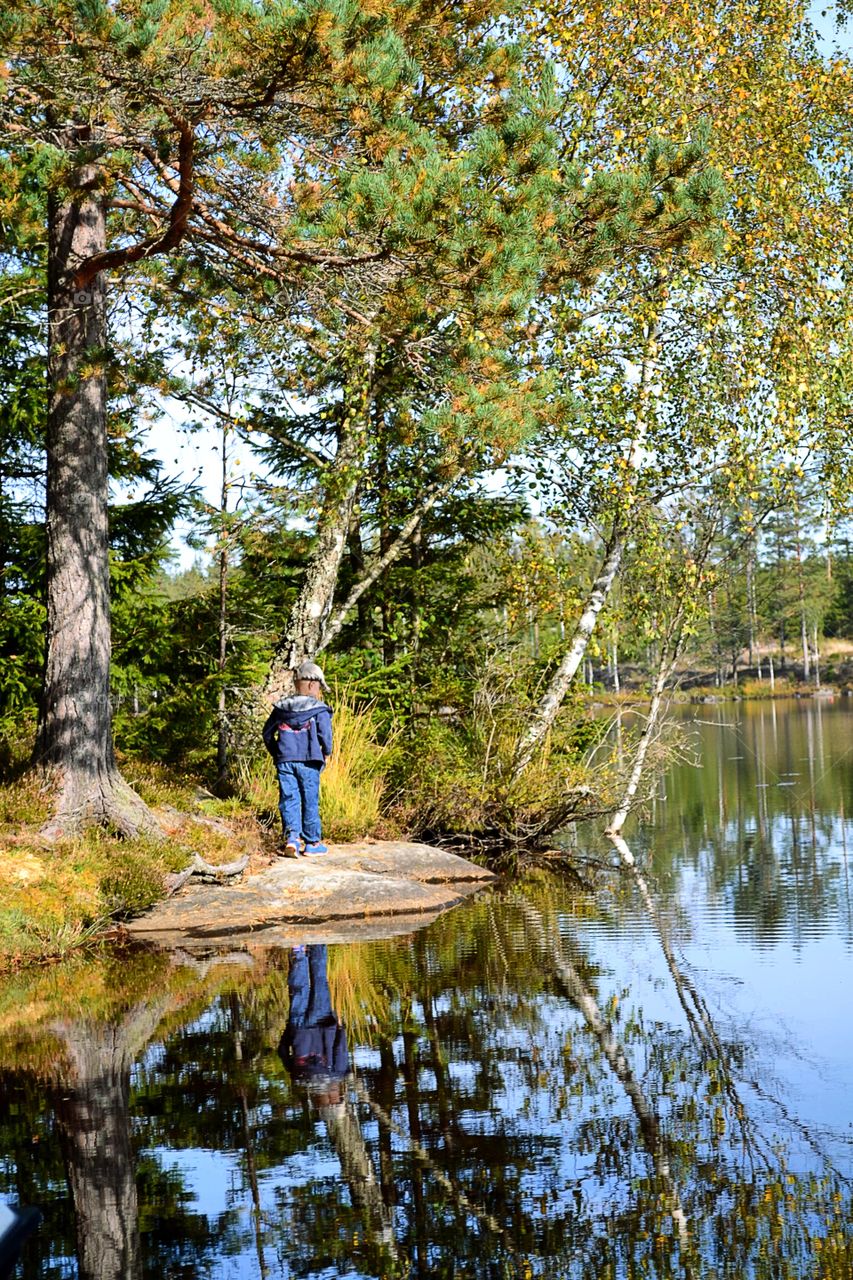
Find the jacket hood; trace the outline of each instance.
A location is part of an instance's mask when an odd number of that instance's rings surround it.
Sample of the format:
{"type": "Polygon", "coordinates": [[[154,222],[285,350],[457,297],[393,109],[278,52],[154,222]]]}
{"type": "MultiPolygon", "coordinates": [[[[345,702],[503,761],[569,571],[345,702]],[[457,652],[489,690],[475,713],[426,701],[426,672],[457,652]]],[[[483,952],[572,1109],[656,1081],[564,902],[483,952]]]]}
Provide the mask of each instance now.
{"type": "Polygon", "coordinates": [[[322,709],[332,712],[332,708],[321,700],[309,695],[294,695],[277,701],[274,705],[276,710],[289,713],[301,714],[308,712],[312,713],[322,709]]]}
{"type": "Polygon", "coordinates": [[[331,717],[332,709],[326,703],[309,695],[295,695],[275,703],[274,709],[285,721],[295,727],[301,726],[322,712],[327,712],[331,717]]]}

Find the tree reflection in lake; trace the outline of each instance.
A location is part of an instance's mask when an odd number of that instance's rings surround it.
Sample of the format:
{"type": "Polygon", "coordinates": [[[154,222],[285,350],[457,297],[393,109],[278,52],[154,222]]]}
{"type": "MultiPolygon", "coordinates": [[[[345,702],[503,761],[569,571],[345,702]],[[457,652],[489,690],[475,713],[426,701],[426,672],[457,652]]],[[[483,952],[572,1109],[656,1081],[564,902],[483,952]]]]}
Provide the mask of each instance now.
{"type": "MultiPolygon", "coordinates": [[[[813,1122],[808,1098],[790,1086],[785,1054],[817,1063],[830,1041],[798,1043],[794,1030],[768,1033],[745,990],[756,977],[748,956],[766,957],[766,942],[734,933],[737,950],[719,954],[738,983],[722,982],[688,950],[705,917],[687,915],[688,899],[658,893],[643,870],[627,862],[605,892],[580,894],[545,874],[473,900],[410,938],[367,944],[215,958],[107,957],[24,978],[0,1004],[0,1142],[0,1195],[44,1207],[47,1222],[27,1248],[21,1277],[277,1277],[598,1278],[848,1280],[853,1271],[850,1183],[851,1093],[835,1092],[833,1114],[813,1122]],[[313,1020],[320,1036],[313,1050],[303,1034],[313,1020]]],[[[725,873],[737,884],[760,855],[741,845],[740,866],[725,873]]],[[[720,884],[712,858],[707,893],[712,900],[720,884]]],[[[844,932],[844,921],[824,917],[823,928],[844,932]]],[[[659,851],[653,866],[675,868],[659,851]]],[[[739,813],[727,790],[725,811],[739,813]]]]}
{"type": "Polygon", "coordinates": [[[360,1212],[367,1242],[378,1247],[377,1256],[371,1260],[371,1267],[382,1274],[397,1274],[397,1253],[389,1188],[380,1182],[346,1084],[350,1066],[347,1048],[346,1030],[332,1006],[327,973],[327,946],[311,944],[290,949],[288,981],[289,1004],[287,1024],[278,1050],[294,1084],[304,1087],[310,1105],[317,1110],[340,1162],[341,1175],[348,1188],[353,1206],[360,1212]]]}
{"type": "Polygon", "coordinates": [[[661,889],[672,891],[688,869],[699,873],[708,889],[708,901],[726,899],[740,927],[757,942],[772,945],[786,936],[798,947],[804,938],[826,933],[830,921],[844,922],[844,942],[853,947],[853,921],[847,853],[850,838],[849,815],[853,810],[853,710],[848,699],[804,699],[779,703],[771,701],[684,709],[679,717],[687,727],[700,767],[672,769],[657,817],[670,839],[660,840],[648,829],[637,842],[642,850],[648,838],[654,845],[654,870],[661,889]]]}

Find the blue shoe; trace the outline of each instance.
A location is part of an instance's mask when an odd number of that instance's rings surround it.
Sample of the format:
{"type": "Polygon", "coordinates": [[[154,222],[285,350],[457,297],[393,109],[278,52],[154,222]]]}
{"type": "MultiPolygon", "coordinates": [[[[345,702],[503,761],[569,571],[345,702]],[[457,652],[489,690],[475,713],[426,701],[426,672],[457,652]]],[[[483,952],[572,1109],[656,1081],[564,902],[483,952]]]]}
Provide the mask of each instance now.
{"type": "Polygon", "coordinates": [[[316,842],[306,843],[303,850],[303,856],[319,856],[328,853],[328,846],[320,841],[316,842]]]}

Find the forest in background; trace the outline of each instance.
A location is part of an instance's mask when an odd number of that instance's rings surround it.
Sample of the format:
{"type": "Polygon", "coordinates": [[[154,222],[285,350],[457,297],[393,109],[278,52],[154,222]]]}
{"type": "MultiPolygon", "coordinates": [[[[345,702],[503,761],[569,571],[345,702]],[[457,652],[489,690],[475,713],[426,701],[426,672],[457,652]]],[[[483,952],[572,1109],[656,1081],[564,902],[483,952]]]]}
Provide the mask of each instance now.
{"type": "Polygon", "coordinates": [[[452,6],[295,0],[284,5],[51,2],[4,11],[2,274],[0,281],[0,742],[6,774],[29,798],[7,803],[6,818],[60,842],[98,823],[131,839],[163,835],[141,779],[149,766],[168,767],[269,814],[272,784],[256,723],[302,657],[318,657],[336,690],[342,758],[325,782],[337,834],[395,826],[419,834],[475,833],[497,846],[541,842],[571,818],[625,811],[633,802],[661,697],[686,670],[692,683],[845,678],[842,640],[853,639],[853,580],[849,549],[851,63],[825,48],[801,3],[549,4],[528,9],[494,0],[452,6]],[[148,434],[164,414],[219,433],[219,502],[163,473],[148,434]],[[608,755],[587,706],[589,688],[641,690],[652,702],[631,770],[608,755]],[[169,544],[176,521],[191,522],[200,550],[196,568],[176,573],[169,544]]]}

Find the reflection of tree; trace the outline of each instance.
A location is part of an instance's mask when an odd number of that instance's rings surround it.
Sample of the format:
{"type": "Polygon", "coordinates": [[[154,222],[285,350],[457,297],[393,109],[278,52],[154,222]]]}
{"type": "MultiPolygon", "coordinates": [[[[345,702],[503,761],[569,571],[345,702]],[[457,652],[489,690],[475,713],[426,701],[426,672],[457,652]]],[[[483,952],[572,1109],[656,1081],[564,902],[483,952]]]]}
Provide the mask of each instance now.
{"type": "Polygon", "coordinates": [[[666,784],[668,822],[678,826],[680,839],[656,841],[654,866],[657,883],[669,892],[688,867],[700,869],[712,892],[728,900],[740,930],[760,943],[772,944],[787,936],[797,943],[832,920],[848,918],[842,847],[847,837],[842,815],[853,786],[853,716],[838,707],[823,707],[820,702],[803,701],[780,709],[773,703],[744,704],[698,717],[693,723],[702,768],[679,765],[670,772],[666,784]]]}
{"type": "MultiPolygon", "coordinates": [[[[124,1021],[143,1009],[141,988],[105,1017],[50,1017],[54,1059],[63,1056],[79,1078],[102,1082],[102,1140],[117,1146],[129,1125],[143,1154],[136,1174],[144,1275],[271,1274],[495,1280],[587,1280],[607,1276],[672,1280],[716,1274],[770,1280],[850,1280],[850,1191],[809,1148],[795,1117],[760,1135],[769,1108],[757,1108],[748,1075],[757,1075],[743,1033],[716,1034],[695,975],[685,970],[660,921],[669,974],[689,1019],[674,1025],[651,1022],[579,942],[573,922],[599,908],[591,898],[576,898],[557,879],[540,876],[505,893],[487,895],[409,939],[338,950],[328,969],[371,1014],[359,1033],[358,1070],[337,1099],[327,1087],[293,1086],[277,1052],[289,1006],[285,969],[275,955],[160,1022],[153,1042],[134,1068],[129,1095],[121,1069],[134,1038],[124,1021]],[[194,1212],[180,1170],[198,1149],[220,1154],[232,1180],[231,1205],[217,1217],[194,1212]],[[809,1169],[786,1168],[784,1153],[790,1135],[810,1157],[809,1169]]],[[[0,1096],[0,1143],[15,1154],[26,1201],[42,1204],[46,1181],[65,1185],[55,1126],[40,1118],[37,1089],[17,1089],[18,1118],[5,1117],[0,1096]],[[43,1136],[39,1187],[25,1184],[33,1165],[26,1134],[43,1136]]],[[[55,1263],[29,1268],[26,1280],[59,1280],[69,1249],[66,1221],[48,1205],[55,1263]]],[[[132,1218],[126,1181],[106,1219],[132,1218]]],[[[126,1236],[102,1232],[102,1248],[116,1256],[126,1236]]],[[[205,982],[204,974],[184,972],[186,988],[205,982]]],[[[619,928],[618,903],[606,927],[619,928]]]]}
{"type": "Polygon", "coordinates": [[[566,954],[558,938],[549,940],[543,918],[522,896],[518,901],[541,958],[552,966],[568,996],[581,1012],[611,1070],[619,1081],[634,1111],[643,1143],[651,1159],[679,1238],[687,1242],[688,1226],[678,1188],[673,1178],[667,1149],[661,1134],[659,1117],[631,1067],[624,1050],[615,1036],[611,1026],[603,1015],[593,994],[577,968],[566,954]]]}
{"type": "MultiPolygon", "coordinates": [[[[0,1148],[8,1151],[18,1144],[11,1134],[32,1134],[29,1150],[17,1156],[17,1200],[44,1206],[45,1222],[24,1250],[22,1274],[27,1280],[67,1274],[67,1257],[76,1251],[80,1280],[132,1280],[145,1274],[177,1274],[174,1268],[186,1268],[186,1274],[200,1275],[223,1235],[187,1207],[191,1198],[175,1170],[164,1171],[150,1154],[138,1161],[132,1127],[131,1067],[173,1013],[187,1007],[188,993],[184,969],[164,958],[144,955],[69,962],[65,973],[35,982],[31,1000],[22,1002],[22,1012],[45,1010],[43,1016],[3,1045],[3,1060],[12,1068],[0,1078],[0,1148]],[[140,1233],[140,1205],[151,1226],[150,1206],[156,1206],[155,1229],[140,1233]],[[66,1183],[71,1199],[59,1190],[66,1183]],[[4,1101],[14,1100],[7,1115],[4,1101]]],[[[209,965],[195,965],[190,988],[203,996],[209,965]]],[[[227,963],[218,965],[214,980],[233,975],[227,963]]]]}
{"type": "Polygon", "coordinates": [[[136,1280],[141,1274],[138,1208],[129,1114],[130,1067],[136,1053],[153,1033],[162,1010],[155,1011],[148,1036],[137,1040],[134,1016],[128,1025],[102,1026],[80,1023],[63,1025],[59,1033],[68,1050],[70,1072],[53,1084],[50,1090],[74,1206],[80,1280],[136,1280]]]}
{"type": "Polygon", "coordinates": [[[418,935],[406,950],[376,951],[377,979],[401,992],[396,1014],[402,1034],[398,1107],[386,1096],[378,1103],[379,1077],[363,1070],[364,1100],[380,1122],[392,1123],[409,1156],[399,1161],[401,1204],[409,1206],[410,1253],[420,1259],[455,1259],[457,1274],[520,1275],[529,1262],[534,1275],[575,1277],[609,1274],[666,1276],[757,1275],[802,1280],[806,1258],[817,1259],[850,1210],[850,1195],[826,1164],[804,1177],[785,1168],[783,1130],[762,1134],[748,1110],[753,1081],[735,1082],[747,1059],[739,1041],[719,1036],[694,978],[683,970],[663,931],[662,943],[687,1019],[688,1036],[676,1028],[644,1027],[641,1013],[624,1013],[599,990],[603,978],[565,935],[570,896],[555,882],[536,881],[506,898],[478,904],[481,965],[468,963],[476,941],[466,934],[473,917],[418,935]],[[572,1032],[565,1027],[552,992],[583,1014],[572,1032]],[[442,1054],[441,1085],[434,1067],[437,1044],[442,1054]],[[403,958],[417,963],[407,982],[403,958]],[[529,1047],[519,1055],[520,1035],[529,1047]]]}
{"type": "Polygon", "coordinates": [[[311,945],[292,949],[288,981],[290,1001],[287,1023],[281,1044],[282,1057],[295,1082],[304,1087],[323,1120],[330,1141],[336,1151],[353,1206],[360,1215],[371,1256],[385,1274],[398,1274],[398,1254],[393,1222],[393,1204],[383,1196],[386,1183],[378,1178],[357,1114],[348,1095],[347,1078],[350,1067],[345,1029],[332,1006],[327,973],[328,958],[326,945],[311,945]]]}

